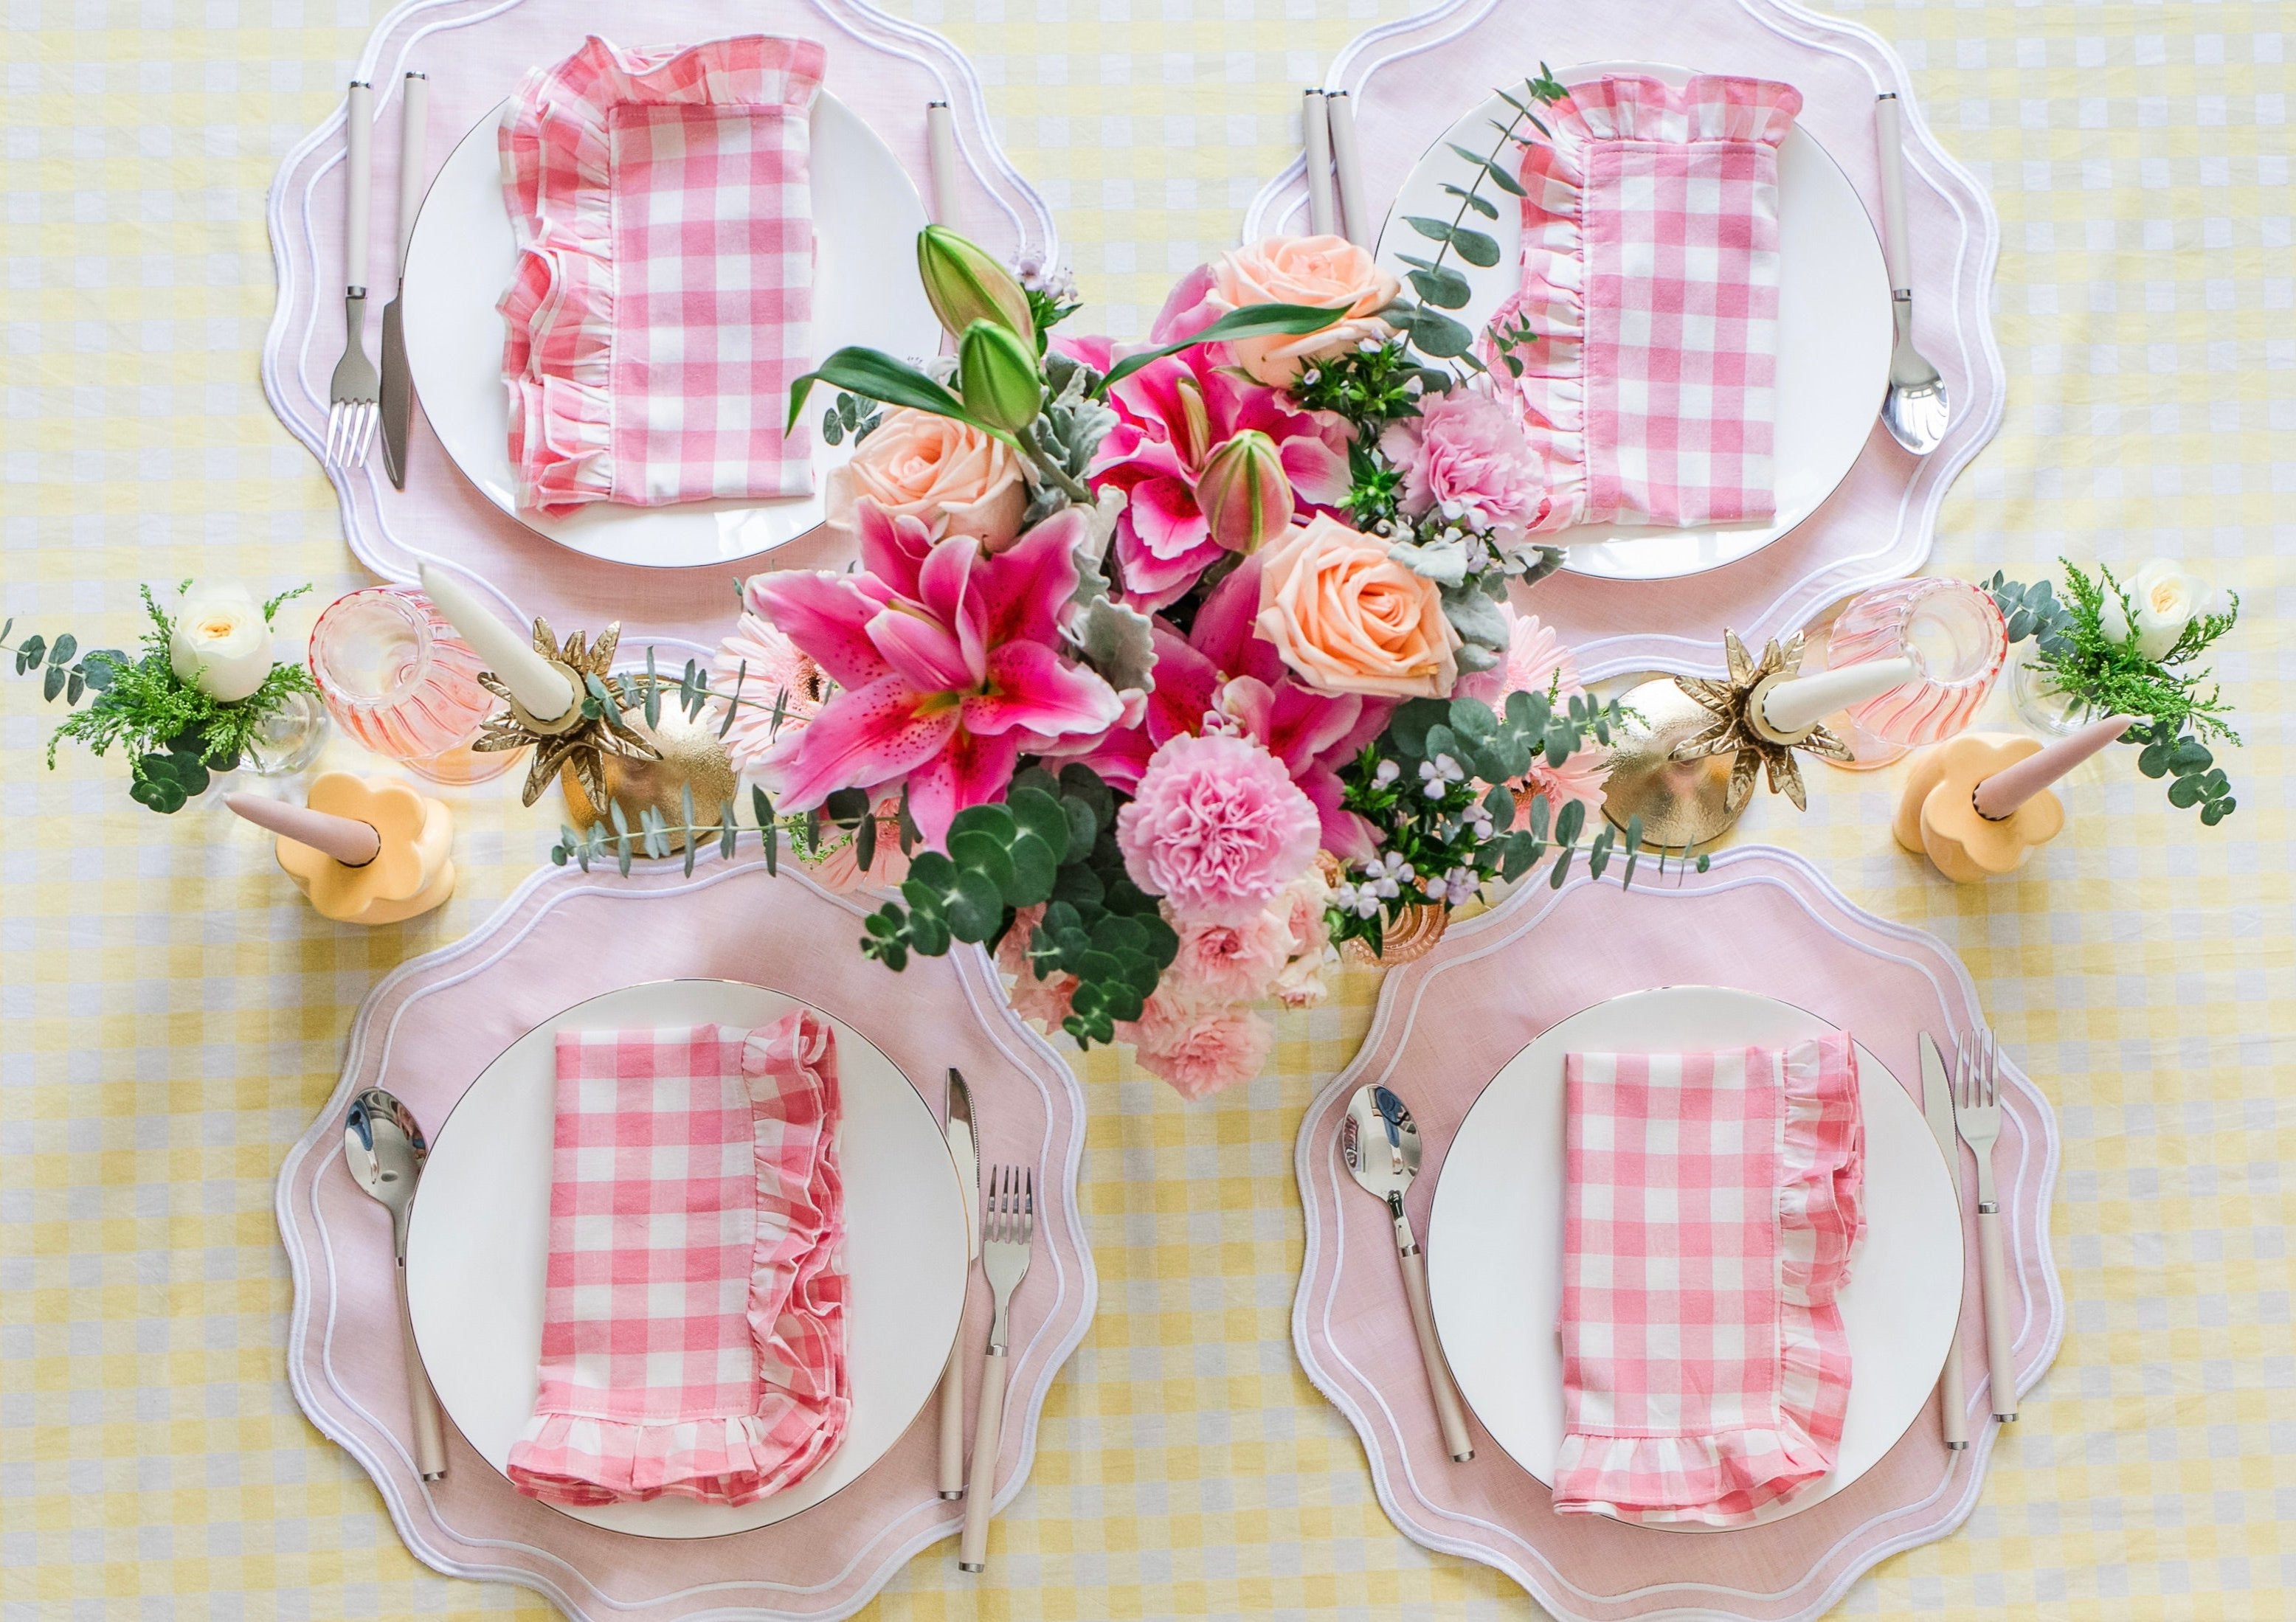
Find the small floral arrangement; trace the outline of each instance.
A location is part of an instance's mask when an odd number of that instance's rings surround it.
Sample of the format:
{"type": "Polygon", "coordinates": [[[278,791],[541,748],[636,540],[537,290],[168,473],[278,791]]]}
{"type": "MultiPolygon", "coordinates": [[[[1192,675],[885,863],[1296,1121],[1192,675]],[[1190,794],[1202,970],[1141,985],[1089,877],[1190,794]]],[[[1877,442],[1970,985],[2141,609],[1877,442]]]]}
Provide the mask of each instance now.
{"type": "Polygon", "coordinates": [[[272,623],[281,605],[310,589],[302,586],[258,603],[244,587],[234,584],[201,586],[186,579],[178,587],[179,604],[171,614],[146,586],[141,592],[150,619],[138,656],[111,648],[81,652],[75,635],[29,636],[11,646],[12,620],[0,627],[0,652],[12,653],[19,676],[41,671],[44,698],[76,706],[91,692],[94,698],[57,728],[48,745],[48,765],[53,770],[57,747],[69,738],[101,757],[117,744],[130,753],[131,798],[152,810],[170,815],[209,787],[212,773],[233,771],[261,737],[264,725],[294,694],[316,692],[309,675],[298,664],[272,661],[272,623]]]}
{"type": "MultiPolygon", "coordinates": [[[[1075,304],[1064,281],[1010,274],[979,248],[936,227],[920,237],[920,275],[958,352],[929,369],[859,348],[835,353],[793,390],[792,422],[817,381],[842,391],[822,426],[858,443],[827,489],[830,521],[851,537],[857,569],[756,576],[712,674],[726,747],[753,783],[757,818],[831,882],[898,891],[867,920],[863,951],[890,966],[977,941],[1014,976],[1015,1007],[1085,1043],[1119,1041],[1191,1099],[1255,1075],[1274,1036],[1254,1004],[1316,1002],[1331,944],[1357,938],[1375,953],[1406,913],[1447,913],[1552,856],[1558,887],[1580,850],[1598,876],[1622,848],[1631,875],[1640,829],[1588,831],[1619,712],[1588,697],[1566,648],[1506,593],[1551,563],[1530,537],[1549,511],[1536,461],[1464,329],[1441,312],[1465,301],[1447,255],[1496,263],[1491,240],[1452,221],[1414,276],[1418,305],[1360,249],[1334,237],[1278,238],[1239,249],[1183,278],[1140,348],[1050,332],[1075,304]]],[[[595,833],[565,851],[598,855],[595,833]]]]}
{"type": "Polygon", "coordinates": [[[2065,595],[2061,598],[2051,580],[2015,583],[1998,571],[1986,585],[2005,618],[2010,641],[2034,641],[2033,667],[2050,684],[2097,716],[2127,715],[2142,718],[2125,741],[2143,742],[2138,768],[2149,778],[2169,778],[2168,798],[2178,808],[2198,807],[2202,823],[2213,827],[2237,807],[2227,779],[2209,745],[2242,741],[2224,717],[2229,711],[2208,668],[2194,668],[2202,654],[2232,629],[2239,618],[2240,597],[2229,590],[2212,591],[2200,577],[2170,559],[2156,558],[2143,564],[2125,585],[2103,564],[2093,578],[2064,560],[2065,595]]]}

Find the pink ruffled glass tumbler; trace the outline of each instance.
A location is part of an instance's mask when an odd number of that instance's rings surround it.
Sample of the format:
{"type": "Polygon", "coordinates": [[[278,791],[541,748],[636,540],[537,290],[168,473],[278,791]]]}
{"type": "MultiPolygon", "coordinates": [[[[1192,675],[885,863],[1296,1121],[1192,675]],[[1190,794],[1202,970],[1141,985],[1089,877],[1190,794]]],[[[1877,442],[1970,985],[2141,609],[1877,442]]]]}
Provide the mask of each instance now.
{"type": "Polygon", "coordinates": [[[346,733],[365,747],[438,782],[467,783],[491,778],[516,765],[522,750],[478,753],[468,747],[498,702],[475,680],[485,664],[421,592],[407,586],[386,586],[354,590],[324,610],[311,634],[308,663],[331,715],[346,733]]]}
{"type": "Polygon", "coordinates": [[[1898,656],[1911,659],[1920,676],[1848,709],[1849,741],[1856,755],[1850,769],[1871,769],[1898,759],[1912,750],[1964,731],[1988,695],[2005,664],[2008,645],[2005,623],[1989,594],[1964,581],[1942,578],[1919,578],[1893,582],[1866,592],[1851,601],[1835,619],[1828,643],[1826,667],[1833,669],[1898,656]]]}

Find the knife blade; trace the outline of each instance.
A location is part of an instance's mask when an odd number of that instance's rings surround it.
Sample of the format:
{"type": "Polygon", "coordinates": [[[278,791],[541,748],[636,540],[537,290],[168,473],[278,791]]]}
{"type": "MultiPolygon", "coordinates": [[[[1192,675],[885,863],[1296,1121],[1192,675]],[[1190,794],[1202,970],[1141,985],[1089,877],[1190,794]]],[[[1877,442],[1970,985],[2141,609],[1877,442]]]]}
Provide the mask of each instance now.
{"type": "Polygon", "coordinates": [[[380,422],[387,472],[395,489],[405,489],[407,445],[411,419],[412,385],[405,342],[402,307],[406,264],[422,196],[427,127],[427,75],[411,70],[403,80],[398,198],[397,279],[393,296],[382,313],[380,422]]]}
{"type": "Polygon", "coordinates": [[[947,1073],[947,1135],[951,1153],[964,1188],[969,1258],[977,1259],[980,1254],[979,1153],[969,1088],[960,1071],[952,1066],[947,1073]]]}
{"type": "MultiPolygon", "coordinates": [[[[1951,1091],[1942,1053],[1929,1032],[1922,1031],[1920,1043],[1924,1116],[1944,1158],[1954,1192],[1955,1243],[1961,1244],[1960,1215],[1962,1204],[1961,1145],[1954,1114],[1951,1091]]],[[[1947,1448],[1957,1451],[1967,1447],[1965,1405],[1962,1376],[1958,1314],[1939,1380],[1941,1423],[1947,1448]]]]}

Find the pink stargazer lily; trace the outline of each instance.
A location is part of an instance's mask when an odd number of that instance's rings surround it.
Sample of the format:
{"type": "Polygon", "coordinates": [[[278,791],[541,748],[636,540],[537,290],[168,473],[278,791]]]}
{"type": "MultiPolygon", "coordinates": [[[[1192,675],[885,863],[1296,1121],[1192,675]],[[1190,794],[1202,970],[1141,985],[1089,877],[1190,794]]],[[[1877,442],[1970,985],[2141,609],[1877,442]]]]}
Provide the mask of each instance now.
{"type": "Polygon", "coordinates": [[[879,795],[906,782],[912,817],[929,845],[939,848],[958,810],[1004,798],[1020,756],[1104,732],[1120,718],[1121,700],[1097,673],[1064,661],[1056,651],[1058,616],[1078,582],[1072,550],[1085,533],[1085,515],[1071,508],[1037,525],[1000,554],[986,554],[972,536],[934,542],[915,518],[891,518],[865,499],[855,509],[863,569],[857,573],[791,572],[754,578],[749,602],[821,667],[841,688],[801,730],[784,734],[762,760],[787,811],[808,810],[845,787],[879,795]]]}
{"type": "MultiPolygon", "coordinates": [[[[1337,417],[1292,409],[1277,391],[1242,376],[1225,365],[1225,345],[1209,345],[1157,361],[1118,383],[1108,397],[1119,419],[1095,452],[1088,478],[1095,489],[1120,488],[1128,497],[1112,540],[1125,602],[1142,611],[1154,611],[1182,597],[1224,553],[1198,503],[1195,488],[1213,453],[1242,430],[1258,430],[1272,441],[1300,504],[1330,506],[1345,499],[1349,487],[1346,427],[1337,417]]],[[[1085,338],[1063,342],[1066,351],[1104,372],[1117,354],[1106,339],[1085,338]]]]}
{"type": "Polygon", "coordinates": [[[1160,618],[1153,622],[1156,685],[1139,725],[1112,732],[1082,750],[1067,750],[1112,785],[1129,793],[1155,749],[1178,733],[1203,732],[1209,716],[1256,739],[1276,758],[1318,810],[1324,847],[1346,859],[1367,859],[1376,846],[1370,824],[1342,807],[1338,769],[1384,729],[1395,703],[1356,694],[1326,695],[1307,688],[1292,676],[1275,648],[1251,630],[1259,595],[1259,559],[1255,554],[1211,590],[1185,638],[1160,618]]]}

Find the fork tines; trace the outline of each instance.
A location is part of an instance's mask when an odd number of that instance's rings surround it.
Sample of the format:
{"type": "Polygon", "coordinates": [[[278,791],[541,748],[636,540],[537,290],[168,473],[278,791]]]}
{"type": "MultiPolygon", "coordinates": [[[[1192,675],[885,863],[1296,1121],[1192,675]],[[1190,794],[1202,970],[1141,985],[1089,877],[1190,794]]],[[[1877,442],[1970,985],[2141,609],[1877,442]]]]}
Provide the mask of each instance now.
{"type": "Polygon", "coordinates": [[[331,406],[324,456],[327,465],[338,467],[357,467],[364,463],[379,416],[379,403],[373,400],[338,400],[331,406]]]}
{"type": "Polygon", "coordinates": [[[1006,1165],[992,1168],[985,1201],[984,1242],[1028,1244],[1032,1238],[1034,1216],[1033,1168],[1006,1165]]]}

